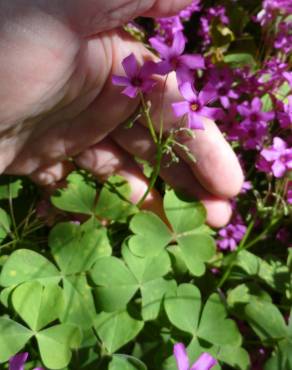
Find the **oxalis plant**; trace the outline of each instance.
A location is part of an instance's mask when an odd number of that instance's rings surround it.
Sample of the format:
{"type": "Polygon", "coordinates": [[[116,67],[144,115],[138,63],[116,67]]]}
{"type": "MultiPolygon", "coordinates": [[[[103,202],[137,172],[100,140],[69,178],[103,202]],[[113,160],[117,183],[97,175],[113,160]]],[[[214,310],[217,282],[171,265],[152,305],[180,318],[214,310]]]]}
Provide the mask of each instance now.
{"type": "MultiPolygon", "coordinates": [[[[67,177],[67,186],[56,192],[42,211],[35,187],[26,179],[3,177],[0,186],[0,368],[12,370],[35,369],[180,370],[236,369],[241,370],[292,370],[292,251],[291,246],[292,88],[292,6],[290,0],[240,1],[197,1],[176,16],[150,21],[142,18],[125,26],[126,31],[142,42],[157,55],[157,61],[140,64],[132,53],[123,60],[124,76],[113,76],[112,82],[130,99],[141,99],[139,108],[125,125],[125,130],[130,130],[141,118],[147,126],[156,149],[154,160],[150,163],[137,159],[149,181],[149,186],[137,204],[129,202],[131,190],[126,180],[119,176],[112,176],[103,184],[98,184],[91,175],[82,170],[73,172],[67,177]],[[214,119],[240,158],[246,177],[241,194],[233,201],[233,215],[228,225],[220,230],[212,230],[206,223],[206,211],[200,202],[171,188],[158,178],[160,171],[177,163],[180,155],[192,162],[196,161],[182,139],[203,129],[206,119],[214,119]],[[153,118],[153,108],[146,95],[160,83],[165,85],[174,71],[182,99],[171,105],[178,124],[170,131],[165,131],[163,114],[153,118]],[[159,216],[141,207],[154,187],[163,197],[164,214],[159,216]]],[[[163,93],[159,102],[162,113],[163,93]]]]}

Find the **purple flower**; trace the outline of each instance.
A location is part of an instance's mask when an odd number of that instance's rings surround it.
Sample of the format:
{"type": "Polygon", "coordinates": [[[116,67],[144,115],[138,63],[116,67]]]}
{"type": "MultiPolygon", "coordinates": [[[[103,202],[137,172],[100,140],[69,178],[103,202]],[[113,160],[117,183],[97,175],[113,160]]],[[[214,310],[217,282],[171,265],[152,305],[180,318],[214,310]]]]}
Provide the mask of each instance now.
{"type": "Polygon", "coordinates": [[[188,54],[182,55],[184,51],[185,47],[186,41],[185,37],[182,32],[176,32],[174,36],[172,44],[169,46],[155,38],[150,38],[149,41],[151,45],[159,54],[162,60],[157,67],[157,73],[164,75],[169,73],[172,71],[176,71],[179,84],[186,79],[191,77],[191,70],[201,69],[205,67],[204,59],[201,55],[191,54],[193,55],[188,54]]]}
{"type": "Polygon", "coordinates": [[[213,102],[216,98],[216,94],[214,90],[208,85],[205,86],[201,92],[197,93],[193,88],[191,82],[184,82],[180,87],[180,91],[182,95],[186,101],[178,102],[172,104],[172,107],[176,116],[180,117],[187,114],[188,118],[188,122],[189,128],[194,129],[204,129],[204,122],[205,118],[214,120],[220,117],[222,112],[220,108],[213,108],[207,107],[208,104],[213,102]]]}
{"type": "Polygon", "coordinates": [[[176,361],[178,369],[179,370],[209,370],[217,364],[217,360],[214,358],[209,354],[205,352],[201,354],[197,361],[190,367],[188,357],[184,344],[180,343],[178,343],[174,345],[174,354],[176,361]]]}
{"type": "Polygon", "coordinates": [[[219,248],[219,249],[224,250],[230,249],[231,251],[235,250],[238,244],[242,239],[245,234],[246,230],[246,226],[239,222],[234,222],[221,229],[218,234],[222,238],[217,241],[217,244],[219,248]]]}
{"type": "Polygon", "coordinates": [[[219,125],[220,130],[226,134],[227,138],[231,141],[235,141],[239,140],[241,132],[240,130],[238,118],[237,105],[235,104],[231,104],[230,108],[226,111],[225,110],[224,114],[220,120],[220,127],[219,125]]]}
{"type": "Polygon", "coordinates": [[[232,89],[233,80],[234,81],[232,73],[230,69],[226,68],[213,68],[210,73],[209,79],[209,83],[212,85],[215,90],[218,97],[222,105],[226,109],[230,107],[230,99],[236,99],[240,96],[232,89]]]}
{"type": "Polygon", "coordinates": [[[255,97],[250,104],[250,105],[246,104],[242,104],[238,106],[238,111],[244,119],[244,121],[242,121],[242,124],[247,123],[253,124],[255,125],[260,122],[264,122],[266,123],[274,118],[274,113],[272,112],[263,112],[262,109],[262,102],[259,97],[255,97]]]}
{"type": "Polygon", "coordinates": [[[127,76],[120,76],[112,75],[112,84],[119,86],[125,86],[125,89],[121,92],[131,98],[135,98],[139,91],[144,92],[148,92],[152,89],[156,82],[149,77],[154,71],[155,62],[147,62],[141,67],[139,67],[136,59],[133,53],[132,53],[123,60],[122,64],[127,76]]]}
{"type": "Polygon", "coordinates": [[[281,12],[288,15],[292,13],[292,7],[291,0],[264,0],[263,4],[263,8],[257,16],[257,21],[263,26],[265,26],[275,19],[279,13],[280,12],[281,12]]]}
{"type": "MultiPolygon", "coordinates": [[[[22,353],[20,353],[10,358],[9,363],[9,370],[24,370],[24,365],[27,360],[28,356],[28,353],[26,352],[22,353]]],[[[43,368],[36,368],[33,370],[43,370],[43,368]]]]}
{"type": "Polygon", "coordinates": [[[255,149],[260,147],[265,136],[267,132],[267,122],[274,118],[274,112],[262,112],[262,102],[258,97],[254,97],[250,105],[246,102],[242,104],[237,107],[238,111],[244,119],[240,124],[241,138],[244,143],[245,149],[255,149]]]}
{"type": "Polygon", "coordinates": [[[275,177],[280,178],[284,176],[286,172],[292,169],[292,148],[287,148],[287,145],[285,141],[278,137],[274,137],[273,141],[273,145],[269,148],[263,149],[260,154],[265,160],[271,164],[271,171],[275,177]]]}

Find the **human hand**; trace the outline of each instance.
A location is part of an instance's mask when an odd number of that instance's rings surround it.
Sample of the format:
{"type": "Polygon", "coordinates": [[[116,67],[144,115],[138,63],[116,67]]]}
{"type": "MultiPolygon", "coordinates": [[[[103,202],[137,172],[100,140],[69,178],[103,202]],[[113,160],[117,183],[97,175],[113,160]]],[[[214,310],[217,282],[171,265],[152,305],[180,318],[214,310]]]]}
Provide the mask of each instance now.
{"type": "MultiPolygon", "coordinates": [[[[36,182],[45,186],[54,185],[63,179],[74,167],[69,158],[73,158],[78,166],[87,169],[99,178],[104,178],[113,173],[121,174],[128,180],[132,188],[132,201],[137,202],[147,188],[147,179],[143,177],[133,158],[135,156],[151,160],[155,149],[146,128],[138,123],[130,130],[124,130],[122,123],[134,113],[139,103],[121,95],[120,90],[111,83],[112,74],[123,75],[121,61],[132,52],[141,61],[154,58],[141,44],[129,38],[118,26],[138,15],[165,16],[173,14],[190,2],[186,0],[160,1],[146,0],[142,1],[110,0],[105,1],[79,0],[50,1],[30,0],[14,0],[10,2],[0,1],[0,19],[1,23],[0,42],[0,71],[1,83],[0,138],[1,172],[28,175],[36,182]]],[[[201,199],[207,208],[209,225],[220,227],[229,220],[231,209],[227,199],[237,194],[241,187],[243,176],[236,157],[213,122],[207,120],[204,131],[196,132],[196,137],[184,141],[198,160],[195,164],[189,163],[185,158],[168,168],[162,168],[161,176],[171,185],[201,199]]],[[[165,130],[169,130],[176,122],[171,109],[171,103],[181,99],[174,76],[169,76],[165,92],[164,105],[165,130]]],[[[143,206],[161,213],[161,200],[157,193],[153,190],[143,206]]],[[[152,103],[154,116],[159,114],[158,98],[161,93],[158,88],[148,96],[152,103]]]]}

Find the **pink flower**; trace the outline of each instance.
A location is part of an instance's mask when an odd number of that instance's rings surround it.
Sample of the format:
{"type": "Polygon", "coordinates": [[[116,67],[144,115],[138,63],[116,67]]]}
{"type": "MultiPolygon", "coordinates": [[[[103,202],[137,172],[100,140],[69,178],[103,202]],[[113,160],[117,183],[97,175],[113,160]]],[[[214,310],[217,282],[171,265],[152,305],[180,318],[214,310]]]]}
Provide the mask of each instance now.
{"type": "Polygon", "coordinates": [[[172,45],[170,47],[156,38],[150,38],[149,41],[151,45],[159,54],[162,60],[157,67],[157,73],[164,75],[169,73],[172,71],[176,71],[179,83],[183,82],[187,78],[191,75],[190,71],[193,70],[205,68],[204,58],[202,56],[194,54],[188,54],[182,55],[185,48],[186,40],[182,32],[179,31],[174,34],[172,45]]]}
{"type": "Polygon", "coordinates": [[[217,242],[219,249],[224,250],[230,249],[232,251],[236,249],[238,244],[241,240],[245,234],[246,230],[246,226],[240,223],[233,223],[235,224],[230,224],[220,230],[218,234],[221,237],[217,242]]]}
{"type": "Polygon", "coordinates": [[[262,102],[259,97],[254,97],[250,104],[246,102],[238,106],[238,111],[243,118],[243,120],[240,125],[241,137],[242,140],[246,149],[255,149],[260,147],[267,132],[267,122],[274,118],[274,112],[262,112],[262,102]]]}
{"type": "Polygon", "coordinates": [[[184,344],[180,343],[176,343],[174,347],[174,354],[176,361],[178,369],[179,370],[209,370],[217,364],[217,360],[214,358],[209,354],[205,352],[201,354],[197,361],[190,367],[188,357],[184,344]]]}
{"type": "Polygon", "coordinates": [[[147,62],[141,67],[139,67],[136,58],[132,52],[130,55],[123,60],[122,64],[127,76],[120,76],[112,75],[112,84],[119,86],[125,86],[125,89],[121,92],[131,98],[135,98],[139,91],[144,92],[148,92],[152,89],[155,84],[154,80],[149,77],[154,71],[155,62],[147,62]]]}
{"type": "Polygon", "coordinates": [[[206,118],[211,119],[216,119],[220,117],[222,112],[220,108],[211,108],[206,106],[216,99],[216,92],[212,89],[210,85],[206,85],[199,93],[194,90],[190,82],[184,82],[180,87],[180,91],[182,95],[185,99],[185,101],[173,103],[172,107],[176,116],[180,117],[187,114],[188,120],[189,128],[194,129],[204,129],[204,121],[206,118]]]}
{"type": "Polygon", "coordinates": [[[234,82],[233,76],[231,70],[225,67],[226,68],[213,68],[210,73],[209,82],[216,92],[223,107],[227,109],[230,107],[230,99],[235,99],[239,98],[239,96],[232,88],[233,80],[234,82]]]}
{"type": "Polygon", "coordinates": [[[262,150],[260,154],[267,162],[271,164],[271,171],[275,177],[280,178],[284,176],[286,172],[292,169],[292,148],[287,148],[287,145],[285,141],[278,137],[274,137],[272,146],[268,148],[262,150]]]}

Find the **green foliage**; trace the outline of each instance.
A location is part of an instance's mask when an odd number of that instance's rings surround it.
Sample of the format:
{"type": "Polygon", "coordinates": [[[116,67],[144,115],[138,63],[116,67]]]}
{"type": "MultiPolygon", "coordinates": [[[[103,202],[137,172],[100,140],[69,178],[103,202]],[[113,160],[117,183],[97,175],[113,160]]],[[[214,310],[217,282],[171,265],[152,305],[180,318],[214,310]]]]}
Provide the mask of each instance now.
{"type": "MultiPolygon", "coordinates": [[[[167,223],[151,212],[139,210],[129,202],[130,189],[124,179],[114,175],[102,188],[97,190],[93,180],[81,172],[75,172],[68,177],[68,188],[58,191],[51,199],[60,210],[86,215],[84,223],[58,221],[49,231],[47,243],[40,247],[35,244],[18,244],[0,258],[0,363],[4,363],[15,353],[27,350],[47,369],[77,369],[140,370],[155,369],[176,370],[176,365],[172,353],[173,343],[185,342],[191,362],[195,361],[203,352],[208,352],[220,362],[213,370],[224,368],[226,364],[233,369],[246,370],[250,369],[248,351],[243,347],[241,335],[234,320],[228,312],[247,323],[255,337],[272,351],[265,370],[291,369],[291,324],[286,324],[281,311],[274,303],[265,288],[280,294],[288,300],[291,292],[291,264],[289,258],[287,264],[272,255],[264,259],[249,251],[242,250],[235,256],[230,288],[226,297],[223,291],[217,290],[214,282],[216,278],[207,271],[221,255],[216,253],[213,231],[205,224],[206,212],[202,204],[170,190],[166,191],[163,202],[167,223]],[[238,283],[238,279],[254,279],[258,284],[238,283]]],[[[0,208],[0,242],[12,237],[13,219],[5,209],[0,208]]],[[[223,265],[230,263],[227,257],[222,260],[223,265]]],[[[29,369],[37,366],[29,364],[29,369]]]]}
{"type": "Polygon", "coordinates": [[[58,208],[64,211],[89,215],[94,215],[105,219],[119,221],[124,221],[131,215],[137,211],[137,209],[129,200],[130,188],[127,182],[120,176],[111,176],[98,195],[93,180],[79,172],[72,172],[67,179],[68,184],[66,188],[57,190],[56,194],[50,198],[52,203],[58,208]]]}
{"type": "Polygon", "coordinates": [[[203,207],[200,203],[182,198],[173,191],[167,191],[164,200],[164,207],[166,215],[171,225],[173,230],[171,230],[155,215],[149,212],[141,212],[134,216],[130,224],[130,228],[136,234],[128,240],[129,247],[134,254],[141,257],[148,257],[157,254],[171,243],[177,243],[181,253],[181,256],[191,274],[199,276],[204,274],[205,270],[205,263],[211,259],[215,253],[215,245],[214,241],[210,235],[209,229],[204,225],[206,213],[203,207]]]}
{"type": "Polygon", "coordinates": [[[34,331],[38,331],[57,319],[62,308],[63,304],[62,293],[61,288],[53,283],[44,286],[36,280],[31,282],[27,282],[20,285],[13,291],[11,299],[12,299],[13,308],[28,326],[34,331]]]}
{"type": "Polygon", "coordinates": [[[131,356],[123,355],[114,355],[109,367],[109,370],[147,370],[147,367],[142,362],[135,358],[131,356]]]}
{"type": "Polygon", "coordinates": [[[95,329],[102,341],[107,351],[111,354],[113,353],[137,336],[137,335],[142,329],[144,324],[143,321],[134,318],[125,310],[121,310],[113,313],[106,313],[104,312],[98,315],[97,316],[94,325],[95,329]]]}
{"type": "Polygon", "coordinates": [[[89,179],[81,174],[82,173],[74,172],[67,177],[67,188],[57,190],[56,194],[53,196],[51,198],[52,203],[58,208],[65,211],[84,214],[88,215],[92,215],[94,210],[96,195],[96,191],[93,182],[89,179]]]}

